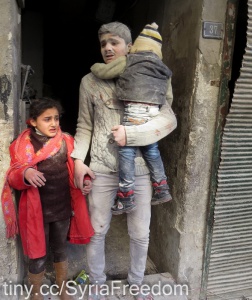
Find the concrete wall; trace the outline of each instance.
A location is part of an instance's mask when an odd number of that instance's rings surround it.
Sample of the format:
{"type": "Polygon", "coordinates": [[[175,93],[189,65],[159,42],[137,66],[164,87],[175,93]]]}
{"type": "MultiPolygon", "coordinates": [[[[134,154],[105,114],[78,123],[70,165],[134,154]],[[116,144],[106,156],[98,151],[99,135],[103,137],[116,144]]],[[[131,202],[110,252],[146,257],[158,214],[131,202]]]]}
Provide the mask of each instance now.
{"type": "Polygon", "coordinates": [[[213,0],[197,1],[171,0],[166,2],[164,20],[162,29],[164,41],[163,49],[165,62],[169,65],[173,73],[173,82],[174,100],[173,107],[178,119],[178,128],[169,136],[160,142],[160,147],[172,188],[173,202],[153,208],[152,222],[151,227],[150,256],[160,271],[169,271],[178,282],[188,284],[190,291],[190,299],[199,299],[206,229],[206,214],[209,195],[210,176],[212,159],[216,117],[218,103],[219,83],[221,72],[223,40],[207,39],[202,38],[202,21],[225,22],[227,0],[213,0]]]}
{"type": "MultiPolygon", "coordinates": [[[[17,1],[5,0],[0,0],[0,50],[1,48],[0,55],[0,190],[2,190],[4,178],[4,175],[9,165],[9,155],[8,148],[10,143],[19,131],[19,106],[20,84],[20,16],[16,2],[17,1]]],[[[4,282],[15,282],[19,280],[22,275],[19,269],[19,254],[16,240],[6,240],[5,235],[5,225],[2,212],[0,208],[0,285],[4,282]]],[[[2,294],[2,290],[0,287],[0,298],[3,299],[6,297],[2,294]]],[[[12,299],[12,297],[8,295],[7,299],[12,299]]]]}

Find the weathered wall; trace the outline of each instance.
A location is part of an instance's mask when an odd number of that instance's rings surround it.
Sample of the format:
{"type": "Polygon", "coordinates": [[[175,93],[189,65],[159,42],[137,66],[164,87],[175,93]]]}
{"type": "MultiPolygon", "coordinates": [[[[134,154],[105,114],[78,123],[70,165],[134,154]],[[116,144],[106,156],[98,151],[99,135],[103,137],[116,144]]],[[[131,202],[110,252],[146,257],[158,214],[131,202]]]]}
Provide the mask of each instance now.
{"type": "MultiPolygon", "coordinates": [[[[19,107],[18,100],[20,92],[20,17],[17,5],[15,1],[7,0],[0,0],[0,49],[1,47],[0,56],[0,190],[2,190],[5,172],[9,165],[9,155],[8,148],[10,143],[19,130],[19,107]]],[[[18,258],[19,254],[16,240],[6,240],[5,235],[5,225],[1,208],[0,210],[0,285],[4,282],[15,282],[19,280],[21,273],[19,270],[19,265],[20,261],[18,258]]],[[[2,289],[0,289],[0,298],[3,299],[6,297],[2,294],[2,289]]],[[[7,299],[12,299],[12,297],[8,295],[7,299]]]]}
{"type": "Polygon", "coordinates": [[[189,1],[177,0],[166,1],[164,20],[162,31],[164,40],[164,59],[173,71],[173,82],[174,100],[173,107],[178,119],[178,128],[169,136],[160,142],[160,147],[172,188],[173,202],[153,208],[153,213],[151,229],[150,255],[160,271],[169,271],[178,282],[187,283],[191,292],[190,299],[199,299],[204,251],[207,204],[209,200],[209,189],[215,127],[221,67],[221,57],[223,44],[222,40],[202,39],[202,21],[225,22],[227,0],[221,0],[189,1]]]}

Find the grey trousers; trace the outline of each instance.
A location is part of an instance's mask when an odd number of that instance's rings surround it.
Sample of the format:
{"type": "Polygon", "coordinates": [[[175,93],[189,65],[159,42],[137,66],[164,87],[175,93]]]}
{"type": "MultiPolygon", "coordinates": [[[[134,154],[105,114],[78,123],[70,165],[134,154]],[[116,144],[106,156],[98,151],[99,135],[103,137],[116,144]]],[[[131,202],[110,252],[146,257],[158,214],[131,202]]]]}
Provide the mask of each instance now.
{"type": "MultiPolygon", "coordinates": [[[[105,268],[105,236],[110,226],[111,216],[112,218],[111,210],[118,188],[118,175],[97,174],[93,184],[92,190],[89,195],[89,207],[91,220],[95,233],[87,247],[87,258],[90,272],[89,274],[91,283],[103,284],[106,280],[106,276],[104,272],[105,268]]],[[[127,214],[127,219],[128,233],[130,237],[130,264],[128,274],[128,282],[131,284],[141,284],[143,280],[146,264],[149,241],[149,230],[151,214],[151,201],[152,189],[149,174],[135,177],[135,200],[137,205],[137,209],[127,214]]]]}

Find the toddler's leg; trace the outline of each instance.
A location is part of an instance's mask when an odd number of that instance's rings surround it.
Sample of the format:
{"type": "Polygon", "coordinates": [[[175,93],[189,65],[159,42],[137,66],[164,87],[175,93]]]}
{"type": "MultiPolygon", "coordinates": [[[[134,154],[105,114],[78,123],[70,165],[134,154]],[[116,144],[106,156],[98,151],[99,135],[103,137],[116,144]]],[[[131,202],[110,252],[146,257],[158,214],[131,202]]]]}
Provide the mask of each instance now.
{"type": "Polygon", "coordinates": [[[164,166],[162,160],[158,147],[158,143],[154,143],[149,145],[141,147],[140,146],[141,151],[150,171],[151,179],[153,187],[154,192],[153,193],[151,204],[154,205],[161,204],[169,201],[172,200],[172,199],[167,181],[167,177],[165,174],[164,166]]]}
{"type": "Polygon", "coordinates": [[[119,188],[116,196],[115,203],[111,208],[112,214],[116,215],[129,212],[135,209],[136,205],[134,199],[134,193],[135,169],[135,165],[134,161],[136,153],[136,147],[130,147],[127,146],[119,148],[119,188]]]}

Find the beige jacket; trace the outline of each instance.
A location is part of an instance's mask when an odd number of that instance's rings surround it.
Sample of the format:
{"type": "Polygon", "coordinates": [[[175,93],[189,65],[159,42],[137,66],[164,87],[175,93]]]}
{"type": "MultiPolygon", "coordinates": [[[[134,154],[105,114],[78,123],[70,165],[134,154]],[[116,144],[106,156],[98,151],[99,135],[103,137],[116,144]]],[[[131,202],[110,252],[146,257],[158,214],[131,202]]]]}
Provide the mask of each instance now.
{"type": "MultiPolygon", "coordinates": [[[[90,168],[95,172],[106,174],[112,174],[118,172],[118,146],[114,141],[111,132],[113,126],[121,124],[124,111],[123,102],[116,99],[114,80],[103,80],[96,77],[91,73],[83,77],[80,85],[79,104],[79,113],[75,138],[74,150],[71,155],[73,158],[77,158],[84,161],[91,145],[90,153],[91,157],[90,168]]],[[[158,141],[173,131],[177,125],[177,120],[169,104],[172,99],[167,99],[167,104],[162,106],[158,115],[148,122],[144,124],[136,126],[125,126],[127,142],[127,146],[144,146],[158,141]]],[[[135,162],[135,171],[136,175],[141,175],[148,174],[149,171],[139,150],[135,162]]],[[[171,91],[171,82],[169,82],[169,88],[171,91]]]]}

